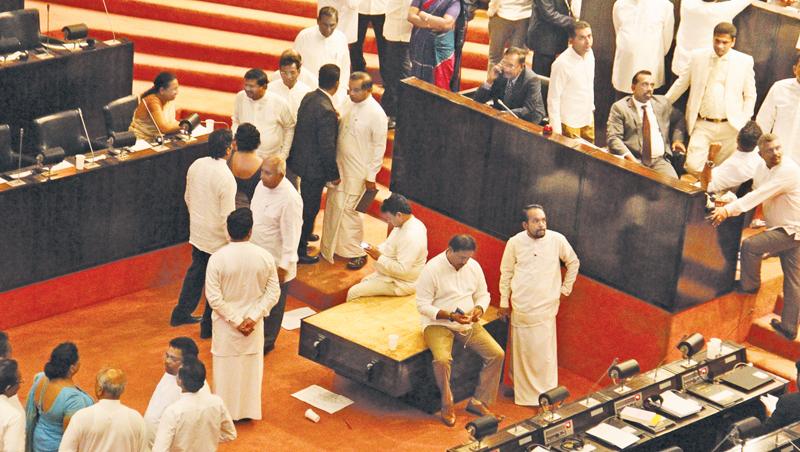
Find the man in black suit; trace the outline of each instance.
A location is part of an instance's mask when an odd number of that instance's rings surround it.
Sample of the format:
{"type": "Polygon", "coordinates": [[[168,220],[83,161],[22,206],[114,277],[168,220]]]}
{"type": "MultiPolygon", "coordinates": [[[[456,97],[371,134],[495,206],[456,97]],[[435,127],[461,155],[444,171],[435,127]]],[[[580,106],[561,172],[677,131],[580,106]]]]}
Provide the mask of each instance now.
{"type": "Polygon", "coordinates": [[[482,103],[493,99],[495,108],[503,111],[507,111],[503,104],[517,117],[538,124],[544,116],[544,105],[541,92],[541,82],[534,72],[524,66],[527,54],[527,50],[515,47],[510,47],[504,52],[504,56],[500,63],[493,67],[484,83],[480,86],[475,95],[474,100],[482,103]]]}
{"type": "Polygon", "coordinates": [[[571,8],[571,0],[533,0],[533,10],[527,36],[527,47],[534,51],[533,66],[533,71],[538,74],[550,77],[550,68],[557,55],[566,49],[569,37],[569,29],[575,22],[575,12],[571,8]]]}
{"type": "Polygon", "coordinates": [[[336,146],[338,135],[338,114],[333,104],[333,98],[339,87],[340,68],[333,64],[326,64],[319,69],[319,88],[305,95],[299,107],[293,141],[287,163],[290,169],[301,178],[300,187],[303,204],[303,223],[298,251],[300,264],[312,264],[318,262],[319,255],[309,256],[307,252],[308,241],[320,240],[313,232],[315,219],[319,211],[323,190],[326,184],[337,185],[341,182],[336,160],[336,146]]]}
{"type": "MultiPolygon", "coordinates": [[[[754,434],[754,436],[765,434],[779,429],[800,420],[800,392],[787,393],[779,397],[776,406],[775,411],[771,413],[767,410],[769,417],[763,424],[759,431],[754,434]]],[[[798,375],[800,379],[800,361],[796,361],[796,368],[798,375]]]]}

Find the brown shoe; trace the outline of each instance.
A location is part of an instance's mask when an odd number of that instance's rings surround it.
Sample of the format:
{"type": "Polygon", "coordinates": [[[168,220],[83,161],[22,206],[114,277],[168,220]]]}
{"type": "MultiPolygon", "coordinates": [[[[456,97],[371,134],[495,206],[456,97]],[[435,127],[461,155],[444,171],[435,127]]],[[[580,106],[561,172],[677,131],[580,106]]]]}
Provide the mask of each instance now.
{"type": "Polygon", "coordinates": [[[454,407],[451,403],[450,405],[443,405],[441,411],[441,420],[446,426],[451,427],[455,426],[456,422],[456,415],[454,407]]]}
{"type": "Polygon", "coordinates": [[[493,413],[487,406],[475,398],[471,398],[466,407],[466,411],[472,414],[479,416],[492,416],[496,418],[499,422],[506,418],[504,417],[506,416],[493,413]]]}

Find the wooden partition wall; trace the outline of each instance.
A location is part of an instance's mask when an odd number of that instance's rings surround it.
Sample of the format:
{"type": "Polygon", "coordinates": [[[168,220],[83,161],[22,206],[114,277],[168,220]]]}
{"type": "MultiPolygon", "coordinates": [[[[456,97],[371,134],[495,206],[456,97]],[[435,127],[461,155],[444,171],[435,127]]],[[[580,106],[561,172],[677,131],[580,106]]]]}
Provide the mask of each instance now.
{"type": "MultiPolygon", "coordinates": [[[[734,21],[739,31],[735,48],[754,57],[758,97],[756,112],[771,86],[775,81],[793,76],[791,68],[793,64],[800,33],[800,15],[785,8],[765,3],[759,0],[753,0],[752,5],[743,11],[734,21]]],[[[611,106],[616,99],[616,92],[611,84],[611,76],[616,45],[612,17],[613,0],[583,1],[581,18],[591,23],[594,40],[593,48],[596,59],[595,84],[595,121],[597,125],[598,143],[605,144],[605,126],[611,106]]],[[[671,71],[671,63],[673,48],[667,57],[667,81],[664,92],[677,77],[671,71]]],[[[679,13],[681,0],[672,0],[675,5],[676,32],[680,17],[679,13]]],[[[709,46],[713,39],[709,36],[709,46]]]]}
{"type": "Polygon", "coordinates": [[[402,84],[400,112],[393,153],[392,189],[428,207],[501,239],[506,239],[520,230],[522,207],[530,202],[545,205],[549,228],[563,233],[573,245],[581,260],[581,273],[672,312],[706,301],[730,289],[733,282],[738,244],[741,234],[741,221],[726,222],[725,227],[716,231],[705,218],[706,195],[699,188],[666,178],[648,169],[560,136],[543,137],[539,127],[509,116],[459,95],[442,90],[416,79],[406,79],[402,84]]]}

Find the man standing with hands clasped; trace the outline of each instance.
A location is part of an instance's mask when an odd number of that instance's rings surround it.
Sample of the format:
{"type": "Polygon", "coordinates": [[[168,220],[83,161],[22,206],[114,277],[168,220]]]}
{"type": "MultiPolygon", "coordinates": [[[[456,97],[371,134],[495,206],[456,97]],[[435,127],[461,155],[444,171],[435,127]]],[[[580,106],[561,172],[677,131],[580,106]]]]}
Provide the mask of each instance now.
{"type": "Polygon", "coordinates": [[[512,329],[512,367],[515,403],[519,405],[538,406],[539,394],[558,386],[558,376],[556,328],[556,316],[559,308],[561,295],[569,296],[578,273],[580,262],[573,249],[562,234],[547,229],[546,215],[542,206],[533,203],[523,209],[522,231],[508,240],[501,262],[500,293],[500,316],[508,318],[510,314],[512,329]],[[563,283],[561,279],[561,262],[565,263],[567,270],[563,283]],[[509,300],[513,306],[513,312],[509,306],[509,300]]]}

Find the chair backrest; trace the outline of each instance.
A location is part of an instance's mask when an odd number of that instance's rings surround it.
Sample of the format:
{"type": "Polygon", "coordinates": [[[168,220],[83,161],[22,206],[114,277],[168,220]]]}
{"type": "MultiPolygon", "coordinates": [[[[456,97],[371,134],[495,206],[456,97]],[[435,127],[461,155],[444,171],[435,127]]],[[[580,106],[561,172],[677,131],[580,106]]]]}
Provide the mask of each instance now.
{"type": "Polygon", "coordinates": [[[69,110],[39,118],[33,121],[33,128],[36,146],[34,150],[38,153],[46,149],[56,147],[62,147],[68,156],[83,153],[89,150],[88,143],[84,135],[84,131],[78,110],[69,110]]]}
{"type": "Polygon", "coordinates": [[[139,101],[138,96],[134,95],[129,95],[115,100],[103,107],[103,113],[108,136],[115,132],[123,132],[128,130],[139,101]]]}
{"type": "Polygon", "coordinates": [[[7,38],[16,37],[20,42],[20,46],[19,50],[28,50],[41,46],[39,35],[39,13],[38,9],[23,9],[13,11],[0,13],[0,36],[7,38]]]}
{"type": "Polygon", "coordinates": [[[14,11],[24,9],[24,0],[0,0],[0,12],[14,11]]]}
{"type": "Polygon", "coordinates": [[[16,167],[12,154],[11,133],[9,125],[2,124],[0,127],[0,172],[8,171],[16,167]]]}

